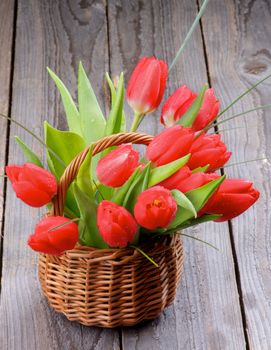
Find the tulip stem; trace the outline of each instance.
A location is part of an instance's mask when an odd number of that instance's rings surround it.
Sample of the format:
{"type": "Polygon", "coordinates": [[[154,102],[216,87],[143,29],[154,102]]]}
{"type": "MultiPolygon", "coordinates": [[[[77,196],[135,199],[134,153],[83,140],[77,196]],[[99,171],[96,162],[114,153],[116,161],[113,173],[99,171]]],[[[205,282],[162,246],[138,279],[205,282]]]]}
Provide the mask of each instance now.
{"type": "Polygon", "coordinates": [[[144,116],[144,114],[141,114],[136,112],[134,115],[134,117],[130,131],[131,132],[135,132],[139,126],[144,116]]]}
{"type": "Polygon", "coordinates": [[[172,62],[169,67],[169,73],[178,60],[186,45],[190,39],[190,38],[197,26],[202,16],[203,15],[209,1],[210,0],[205,0],[200,8],[200,9],[195,19],[186,36],[181,46],[172,62]]]}

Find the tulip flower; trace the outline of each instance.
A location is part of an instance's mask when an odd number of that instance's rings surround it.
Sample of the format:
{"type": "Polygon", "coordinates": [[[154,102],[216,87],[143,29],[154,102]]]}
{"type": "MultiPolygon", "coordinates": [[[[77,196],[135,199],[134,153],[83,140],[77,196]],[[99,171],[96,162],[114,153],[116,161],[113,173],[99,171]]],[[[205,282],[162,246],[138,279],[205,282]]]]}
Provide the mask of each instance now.
{"type": "Polygon", "coordinates": [[[97,225],[100,233],[104,241],[112,247],[126,247],[129,242],[133,242],[138,228],[137,224],[134,218],[125,208],[107,200],[103,200],[98,206],[97,217],[97,225]]]}
{"type": "Polygon", "coordinates": [[[214,173],[205,173],[201,172],[193,173],[192,172],[188,167],[189,166],[184,166],[177,172],[170,177],[159,184],[160,185],[170,190],[177,189],[182,192],[185,193],[189,191],[193,190],[206,184],[219,177],[220,176],[214,173]]]}
{"type": "Polygon", "coordinates": [[[179,189],[180,184],[187,179],[192,175],[192,172],[188,166],[184,165],[183,167],[176,172],[171,176],[158,184],[170,190],[177,189],[179,189]]]}
{"type": "Polygon", "coordinates": [[[40,207],[49,203],[57,191],[57,183],[55,177],[51,173],[44,169],[34,164],[27,163],[22,166],[14,165],[10,165],[6,166],[6,173],[10,181],[15,192],[17,197],[27,204],[33,207],[40,207]]]}
{"type": "Polygon", "coordinates": [[[217,134],[207,135],[203,133],[196,139],[194,141],[189,152],[192,153],[187,165],[192,169],[199,167],[205,166],[209,163],[208,172],[212,172],[223,166],[229,159],[232,153],[227,151],[226,145],[221,141],[221,136],[217,134]]]}
{"type": "Polygon", "coordinates": [[[229,220],[241,214],[245,211],[256,202],[259,197],[260,193],[253,187],[253,183],[249,181],[238,179],[226,179],[220,186],[216,192],[209,200],[205,206],[201,209],[199,215],[206,214],[204,213],[213,214],[221,214],[223,215],[214,221],[221,222],[229,220]]]}
{"type": "MultiPolygon", "coordinates": [[[[161,119],[161,123],[167,127],[172,126],[178,120],[183,117],[186,112],[192,105],[197,95],[185,85],[183,85],[174,92],[168,99],[165,103],[162,109],[161,119]]],[[[200,109],[192,126],[192,131],[198,131],[203,129],[217,117],[220,103],[219,102],[214,95],[214,92],[212,88],[206,90],[204,96],[202,104],[200,109]]]]}
{"type": "Polygon", "coordinates": [[[184,156],[188,154],[194,139],[195,135],[190,128],[186,128],[179,125],[174,126],[164,130],[154,138],[148,146],[146,153],[147,159],[151,161],[158,166],[166,164],[184,156]]]}
{"type": "Polygon", "coordinates": [[[220,103],[217,99],[214,94],[213,88],[211,88],[206,90],[204,95],[203,102],[200,109],[198,114],[191,128],[195,131],[199,131],[203,129],[208,125],[217,117],[219,110],[220,103]]]}
{"type": "Polygon", "coordinates": [[[153,230],[159,228],[166,228],[171,222],[175,217],[177,209],[177,204],[170,191],[161,186],[155,186],[139,194],[137,201],[134,208],[134,212],[135,218],[139,225],[150,230],[153,230]]]}
{"type": "Polygon", "coordinates": [[[139,152],[138,152],[132,148],[132,144],[122,144],[102,158],[98,162],[96,170],[99,181],[105,185],[112,187],[119,187],[123,185],[128,179],[137,167],[139,163],[139,152]]]}
{"type": "Polygon", "coordinates": [[[135,131],[144,115],[153,111],[159,106],[163,96],[166,84],[168,73],[167,63],[154,57],[144,57],[139,62],[133,72],[129,81],[127,89],[127,101],[136,114],[132,126],[131,131],[135,131]]]}
{"type": "Polygon", "coordinates": [[[190,108],[194,101],[197,95],[185,85],[181,85],[172,95],[171,94],[163,106],[161,116],[161,123],[167,127],[173,126],[177,120],[179,120],[186,112],[190,108]]]}
{"type": "Polygon", "coordinates": [[[41,221],[36,225],[34,234],[31,235],[28,240],[28,245],[35,251],[47,254],[54,255],[58,256],[64,253],[65,251],[73,249],[78,241],[79,237],[78,226],[73,222],[69,219],[61,216],[51,216],[46,218],[41,221]]]}

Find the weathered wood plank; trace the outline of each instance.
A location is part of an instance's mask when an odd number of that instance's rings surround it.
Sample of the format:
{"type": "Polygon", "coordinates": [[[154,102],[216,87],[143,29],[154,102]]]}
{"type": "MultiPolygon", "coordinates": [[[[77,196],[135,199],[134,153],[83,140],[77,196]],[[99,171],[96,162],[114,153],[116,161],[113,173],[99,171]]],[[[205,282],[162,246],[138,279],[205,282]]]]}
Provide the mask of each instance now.
{"type": "MultiPolygon", "coordinates": [[[[99,97],[103,99],[102,90],[102,84],[103,72],[108,68],[107,34],[105,6],[103,1],[96,1],[91,3],[84,1],[53,1],[28,0],[19,1],[16,44],[15,66],[13,88],[12,115],[40,135],[42,134],[42,124],[45,119],[59,127],[64,126],[63,110],[60,104],[60,99],[53,82],[49,80],[45,66],[49,66],[61,76],[75,96],[77,66],[80,58],[84,63],[87,71],[91,76],[94,87],[99,93],[99,97]]],[[[38,219],[37,210],[29,208],[18,201],[8,185],[6,209],[5,235],[3,257],[3,283],[0,314],[0,339],[1,349],[15,350],[20,349],[36,350],[43,349],[57,350],[62,349],[119,349],[119,336],[117,331],[99,329],[83,327],[78,324],[70,322],[50,309],[41,293],[37,276],[37,255],[27,247],[26,242],[28,235],[33,229],[38,219]]],[[[44,154],[44,149],[28,135],[12,125],[9,158],[9,163],[23,163],[23,158],[13,140],[13,135],[18,134],[32,147],[44,154]]]]}
{"type": "MultiPolygon", "coordinates": [[[[230,1],[224,2],[218,1],[211,2],[203,21],[211,78],[218,95],[223,98],[223,105],[227,105],[244,90],[271,72],[271,18],[270,1],[244,1],[240,2],[230,1]]],[[[270,268],[271,264],[270,207],[270,163],[256,162],[227,168],[227,173],[232,177],[248,178],[254,181],[256,186],[261,192],[261,197],[258,203],[244,215],[232,221],[233,236],[236,252],[244,305],[246,324],[249,342],[251,349],[270,349],[271,343],[271,279],[270,268]]],[[[261,157],[265,155],[270,159],[270,136],[271,132],[270,111],[266,110],[265,112],[255,112],[242,118],[235,119],[229,124],[225,124],[224,128],[233,127],[243,127],[225,133],[225,139],[234,153],[232,163],[261,157]]],[[[271,81],[269,80],[246,97],[232,108],[227,115],[229,116],[254,107],[258,105],[270,103],[271,81]]]]}
{"type": "MultiPolygon", "coordinates": [[[[13,44],[14,16],[14,1],[0,2],[0,48],[1,46],[0,55],[0,113],[7,115],[9,111],[10,91],[10,84],[12,65],[12,48],[13,44]]],[[[0,143],[0,174],[4,174],[4,169],[6,154],[6,146],[7,124],[6,120],[0,117],[0,136],[1,134],[0,143]]],[[[0,176],[0,232],[2,233],[4,194],[4,178],[0,176]]],[[[1,250],[2,240],[0,236],[0,290],[1,288],[1,250]]]]}
{"type": "MultiPolygon", "coordinates": [[[[143,349],[245,349],[245,342],[241,317],[232,256],[227,224],[222,225],[210,224],[189,231],[190,234],[194,234],[212,243],[219,248],[219,253],[199,243],[185,238],[186,257],[185,264],[185,271],[175,303],[163,313],[159,319],[137,327],[123,330],[123,346],[125,350],[143,349]]],[[[154,54],[159,58],[164,57],[169,63],[173,58],[195,16],[197,9],[196,2],[187,1],[183,2],[175,1],[135,1],[131,2],[116,0],[109,2],[110,64],[113,75],[117,74],[124,69],[127,80],[135,64],[141,56],[154,54]]],[[[181,84],[186,83],[193,89],[198,90],[207,79],[200,31],[198,29],[192,40],[187,47],[176,68],[171,72],[167,92],[172,91],[181,84]]],[[[158,123],[159,113],[147,116],[140,129],[153,133],[161,128],[158,123]]],[[[131,116],[131,112],[128,107],[125,112],[131,116]]]]}

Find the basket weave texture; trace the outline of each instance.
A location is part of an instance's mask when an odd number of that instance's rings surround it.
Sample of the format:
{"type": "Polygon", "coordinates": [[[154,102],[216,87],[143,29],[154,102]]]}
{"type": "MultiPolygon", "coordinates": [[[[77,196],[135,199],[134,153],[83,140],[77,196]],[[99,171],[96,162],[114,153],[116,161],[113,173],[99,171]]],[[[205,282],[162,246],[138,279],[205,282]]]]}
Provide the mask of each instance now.
{"type": "MultiPolygon", "coordinates": [[[[150,240],[141,247],[159,266],[155,266],[136,250],[131,248],[117,249],[98,249],[79,245],[59,257],[44,254],[40,254],[39,265],[39,277],[43,292],[51,305],[55,310],[64,314],[69,320],[76,321],[88,326],[99,326],[109,328],[120,326],[132,326],[143,320],[154,319],[173,301],[176,294],[176,290],[183,268],[183,246],[179,235],[172,235],[150,240]]],[[[57,195],[54,199],[51,215],[63,215],[66,193],[69,186],[76,176],[80,167],[88,152],[89,147],[74,159],[66,169],[59,183],[57,195]]],[[[152,136],[134,133],[112,135],[101,140],[94,145],[93,155],[111,146],[129,142],[147,144],[152,140],[152,136]]]]}

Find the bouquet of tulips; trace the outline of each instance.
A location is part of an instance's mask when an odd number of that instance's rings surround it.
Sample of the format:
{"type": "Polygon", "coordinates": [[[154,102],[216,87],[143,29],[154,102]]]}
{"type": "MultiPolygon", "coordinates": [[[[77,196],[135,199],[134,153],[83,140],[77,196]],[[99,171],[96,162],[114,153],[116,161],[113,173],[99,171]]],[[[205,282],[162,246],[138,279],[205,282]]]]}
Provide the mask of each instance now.
{"type": "Polygon", "coordinates": [[[123,248],[130,246],[137,248],[141,243],[162,235],[173,234],[185,228],[208,221],[220,222],[232,219],[247,210],[259,198],[259,193],[250,181],[238,179],[228,179],[219,172],[231,155],[219,134],[207,134],[219,114],[219,100],[215,97],[213,89],[205,86],[197,95],[184,84],[171,94],[164,104],[161,111],[161,122],[165,128],[147,145],[145,154],[141,156],[131,143],[122,144],[105,150],[98,155],[92,156],[93,145],[96,141],[114,134],[126,132],[126,122],[123,108],[125,96],[134,113],[134,118],[130,132],[135,132],[145,116],[157,109],[164,95],[168,73],[168,68],[166,63],[153,57],[146,57],[141,59],[132,74],[125,94],[123,74],[119,75],[115,85],[107,73],[106,77],[111,94],[111,106],[108,118],[104,117],[81,62],[78,71],[78,107],[63,83],[50,69],[49,73],[59,89],[65,109],[69,131],[60,131],[45,122],[44,129],[48,171],[44,167],[38,156],[19,137],[15,138],[28,160],[24,165],[8,165],[5,170],[17,196],[28,205],[35,207],[47,205],[49,210],[53,199],[58,189],[58,182],[68,164],[90,144],[88,153],[67,193],[64,212],[64,216],[46,216],[37,225],[28,242],[29,246],[36,251],[48,254],[59,255],[74,248],[76,244],[100,248],[123,248]]]}

